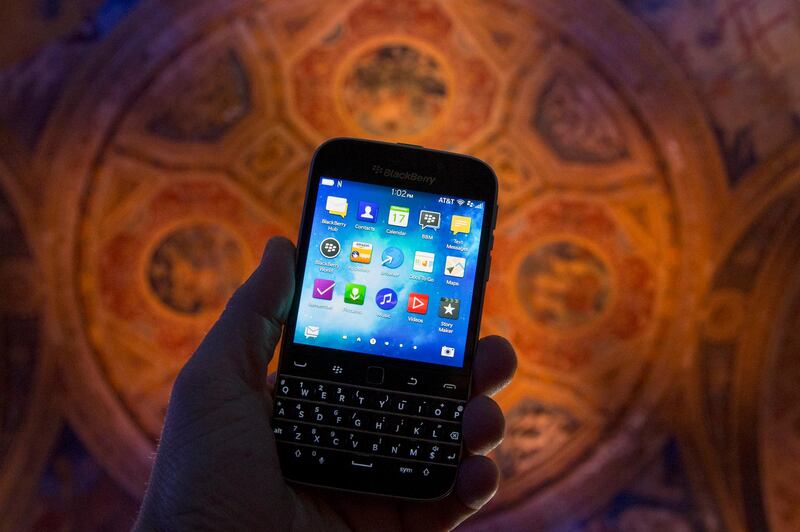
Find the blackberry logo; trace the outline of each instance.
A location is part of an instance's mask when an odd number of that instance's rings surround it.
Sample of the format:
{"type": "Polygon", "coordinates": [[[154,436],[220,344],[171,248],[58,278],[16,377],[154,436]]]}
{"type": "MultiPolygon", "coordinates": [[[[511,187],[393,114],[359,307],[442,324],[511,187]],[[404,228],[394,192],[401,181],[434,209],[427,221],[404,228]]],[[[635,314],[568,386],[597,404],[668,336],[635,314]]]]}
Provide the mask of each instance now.
{"type": "Polygon", "coordinates": [[[334,238],[326,238],[321,242],[320,247],[320,251],[323,256],[329,259],[335,258],[340,253],[341,247],[339,242],[334,238]]]}
{"type": "Polygon", "coordinates": [[[431,186],[436,181],[436,177],[417,174],[416,172],[403,172],[396,170],[382,167],[377,165],[373,165],[373,172],[377,174],[381,174],[385,177],[421,183],[431,186]]]}

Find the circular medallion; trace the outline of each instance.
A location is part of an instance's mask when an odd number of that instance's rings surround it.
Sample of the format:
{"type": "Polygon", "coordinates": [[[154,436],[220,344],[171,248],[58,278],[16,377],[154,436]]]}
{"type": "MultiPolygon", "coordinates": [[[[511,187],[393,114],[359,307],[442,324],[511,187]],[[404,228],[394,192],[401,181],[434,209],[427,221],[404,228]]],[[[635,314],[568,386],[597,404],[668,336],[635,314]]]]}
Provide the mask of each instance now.
{"type": "Polygon", "coordinates": [[[147,268],[147,274],[150,286],[159,300],[172,309],[183,314],[195,315],[204,311],[221,309],[228,297],[241,282],[245,275],[245,258],[236,239],[221,226],[198,224],[171,231],[158,243],[147,268]]]}
{"type": "Polygon", "coordinates": [[[411,46],[403,44],[386,44],[367,52],[357,58],[345,78],[340,96],[345,110],[366,133],[379,136],[409,136],[418,134],[426,129],[441,113],[446,101],[448,89],[441,65],[436,58],[411,46]]]}
{"type": "Polygon", "coordinates": [[[567,241],[559,241],[544,245],[528,254],[523,260],[518,273],[519,299],[529,316],[543,326],[562,327],[580,326],[590,322],[601,314],[607,306],[610,296],[610,284],[609,273],[605,265],[592,251],[581,245],[567,241]]]}

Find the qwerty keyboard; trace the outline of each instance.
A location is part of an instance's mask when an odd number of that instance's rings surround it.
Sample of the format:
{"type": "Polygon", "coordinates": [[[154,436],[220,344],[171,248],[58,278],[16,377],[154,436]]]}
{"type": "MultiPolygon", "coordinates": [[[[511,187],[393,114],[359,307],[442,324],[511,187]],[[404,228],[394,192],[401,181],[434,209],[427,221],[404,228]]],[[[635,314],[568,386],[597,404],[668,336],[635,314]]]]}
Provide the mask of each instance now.
{"type": "Polygon", "coordinates": [[[284,469],[291,468],[295,480],[318,483],[320,478],[340,479],[330,485],[341,485],[341,475],[348,475],[347,487],[354,490],[375,491],[375,482],[398,482],[455,478],[454,469],[459,462],[461,438],[461,420],[465,403],[461,401],[346,384],[283,374],[277,382],[273,418],[273,429],[284,469]]]}

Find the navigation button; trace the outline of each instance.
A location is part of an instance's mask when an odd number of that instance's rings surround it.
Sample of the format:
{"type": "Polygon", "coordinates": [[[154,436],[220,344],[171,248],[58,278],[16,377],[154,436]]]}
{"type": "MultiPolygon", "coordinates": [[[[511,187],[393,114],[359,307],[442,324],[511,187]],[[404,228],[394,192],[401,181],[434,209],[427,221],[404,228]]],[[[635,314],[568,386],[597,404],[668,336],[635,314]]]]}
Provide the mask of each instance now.
{"type": "Polygon", "coordinates": [[[369,366],[367,370],[367,375],[366,379],[369,384],[382,384],[384,380],[384,374],[385,376],[384,368],[375,366],[369,366]]]}

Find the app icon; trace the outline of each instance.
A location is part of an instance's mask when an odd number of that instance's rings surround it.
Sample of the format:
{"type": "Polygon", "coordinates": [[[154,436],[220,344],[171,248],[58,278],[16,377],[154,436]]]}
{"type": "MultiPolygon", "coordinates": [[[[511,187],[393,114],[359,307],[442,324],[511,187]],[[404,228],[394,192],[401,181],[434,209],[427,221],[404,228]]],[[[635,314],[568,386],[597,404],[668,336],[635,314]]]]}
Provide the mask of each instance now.
{"type": "Polygon", "coordinates": [[[376,293],[375,301],[378,307],[384,310],[389,310],[395,307],[398,301],[398,297],[396,292],[389,288],[383,288],[376,293]]]}
{"type": "Polygon", "coordinates": [[[453,358],[455,355],[455,347],[443,346],[441,348],[441,356],[444,357],[453,358]]]}
{"type": "Polygon", "coordinates": [[[316,338],[319,336],[319,332],[320,332],[319,326],[309,325],[304,328],[304,335],[306,339],[311,338],[316,338]]]}
{"type": "Polygon", "coordinates": [[[419,224],[422,230],[428,227],[439,230],[440,225],[440,221],[441,213],[433,211],[421,210],[419,218],[419,224]]]}
{"type": "Polygon", "coordinates": [[[420,251],[416,251],[414,261],[414,265],[413,269],[417,271],[429,273],[433,272],[433,265],[435,256],[433,253],[420,251]]]}
{"type": "Polygon", "coordinates": [[[408,300],[407,311],[412,313],[423,314],[427,314],[428,302],[428,295],[424,294],[415,293],[411,293],[408,300]]]}
{"type": "Polygon", "coordinates": [[[365,297],[366,291],[366,286],[361,284],[348,283],[345,288],[345,294],[344,299],[345,303],[363,305],[365,297]]]}
{"type": "Polygon", "coordinates": [[[471,225],[471,218],[469,217],[457,215],[453,215],[451,222],[451,230],[454,235],[460,233],[466,234],[470,233],[471,225]]]}
{"type": "Polygon", "coordinates": [[[357,219],[361,221],[370,222],[374,223],[377,219],[378,211],[378,207],[377,203],[370,202],[364,201],[359,201],[358,213],[357,214],[357,219]]]}
{"type": "Polygon", "coordinates": [[[391,269],[395,269],[401,266],[404,261],[404,255],[401,249],[393,246],[385,249],[381,255],[381,265],[391,269]]]}
{"type": "Polygon", "coordinates": [[[394,206],[390,206],[388,222],[389,225],[403,227],[407,227],[410,215],[410,210],[408,207],[394,206]]]}
{"type": "Polygon", "coordinates": [[[362,263],[367,264],[371,262],[373,245],[371,243],[354,241],[351,248],[350,259],[353,262],[362,263]]]}
{"type": "Polygon", "coordinates": [[[335,258],[340,253],[341,249],[340,243],[334,238],[330,237],[323,240],[320,245],[320,251],[323,256],[330,259],[335,258]]]}
{"type": "Polygon", "coordinates": [[[460,300],[456,298],[450,298],[440,297],[438,316],[444,318],[455,320],[459,318],[460,300]]]}
{"type": "Polygon", "coordinates": [[[315,279],[313,285],[313,292],[312,297],[317,299],[332,300],[333,294],[333,289],[335,285],[335,281],[327,279],[315,279]]]}
{"type": "Polygon", "coordinates": [[[466,261],[466,259],[462,257],[447,256],[446,258],[444,274],[448,276],[459,277],[464,277],[466,261]]]}
{"type": "Polygon", "coordinates": [[[346,216],[348,208],[348,203],[346,198],[339,197],[333,196],[328,196],[326,202],[326,209],[328,213],[332,215],[336,215],[340,216],[344,218],[346,216]]]}

